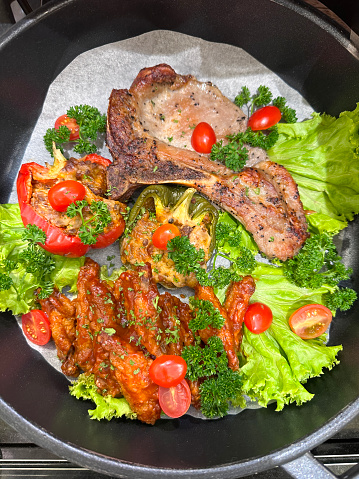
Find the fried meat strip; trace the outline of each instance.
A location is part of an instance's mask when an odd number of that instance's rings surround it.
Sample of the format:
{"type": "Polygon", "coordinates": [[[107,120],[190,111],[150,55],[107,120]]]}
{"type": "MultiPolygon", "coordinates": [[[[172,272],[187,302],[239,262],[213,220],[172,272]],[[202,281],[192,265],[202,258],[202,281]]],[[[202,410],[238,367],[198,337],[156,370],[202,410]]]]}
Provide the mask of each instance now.
{"type": "Polygon", "coordinates": [[[77,316],[77,336],[75,342],[75,358],[80,367],[86,372],[90,372],[94,373],[97,387],[105,393],[116,397],[120,393],[120,388],[110,366],[109,355],[98,342],[98,336],[101,331],[106,331],[110,334],[117,334],[121,333],[122,328],[118,314],[117,302],[107,283],[100,280],[100,266],[90,258],[86,258],[85,264],[80,270],[77,284],[78,292],[78,296],[76,300],[77,316]]]}
{"type": "Polygon", "coordinates": [[[158,386],[150,380],[149,372],[149,368],[153,360],[146,356],[141,348],[133,344],[127,342],[119,336],[110,336],[105,333],[101,333],[98,337],[99,342],[104,349],[108,352],[111,364],[114,368],[114,374],[121,388],[122,393],[128,402],[132,410],[137,413],[137,418],[142,421],[149,424],[154,424],[156,420],[160,418],[161,412],[158,399],[158,386]]]}
{"type": "Polygon", "coordinates": [[[235,370],[239,370],[239,363],[236,351],[232,326],[232,324],[229,319],[226,309],[222,306],[215,294],[211,286],[202,286],[198,284],[195,289],[195,297],[202,300],[210,301],[216,309],[218,309],[225,321],[221,329],[217,329],[210,326],[199,331],[200,336],[203,342],[207,343],[208,339],[213,336],[217,336],[221,339],[228,358],[228,364],[231,369],[235,370]]]}
{"type": "Polygon", "coordinates": [[[39,300],[42,309],[47,315],[49,319],[52,336],[56,346],[58,356],[62,363],[61,368],[65,375],[77,377],[80,371],[74,360],[74,348],[73,344],[76,337],[76,310],[72,301],[56,289],[48,298],[39,300]]]}
{"type": "Polygon", "coordinates": [[[231,283],[227,290],[224,306],[227,312],[229,321],[232,325],[232,329],[234,338],[235,351],[238,352],[242,341],[243,331],[243,322],[245,313],[249,303],[249,301],[255,290],[255,283],[253,277],[248,275],[244,277],[241,281],[231,283]]]}
{"type": "MultiPolygon", "coordinates": [[[[159,304],[161,320],[164,328],[164,341],[166,348],[166,354],[181,355],[184,346],[189,346],[194,344],[194,337],[192,332],[189,328],[188,324],[192,317],[192,313],[190,307],[175,296],[174,296],[167,292],[165,292],[159,296],[159,304]]],[[[191,402],[194,407],[199,408],[200,406],[200,401],[199,382],[187,380],[187,382],[191,391],[191,402]]]]}
{"type": "Polygon", "coordinates": [[[168,291],[159,296],[158,304],[160,313],[160,317],[163,327],[163,336],[162,340],[166,349],[166,354],[181,355],[183,346],[193,344],[194,340],[193,335],[188,326],[189,321],[192,317],[190,307],[175,296],[171,295],[168,291]]]}
{"type": "Polygon", "coordinates": [[[135,343],[141,343],[152,356],[160,356],[166,352],[165,346],[159,343],[163,330],[158,307],[159,295],[157,286],[152,277],[151,266],[147,263],[143,266],[138,266],[133,270],[129,270],[121,274],[114,287],[117,296],[120,289],[122,292],[127,321],[132,338],[135,343]]]}

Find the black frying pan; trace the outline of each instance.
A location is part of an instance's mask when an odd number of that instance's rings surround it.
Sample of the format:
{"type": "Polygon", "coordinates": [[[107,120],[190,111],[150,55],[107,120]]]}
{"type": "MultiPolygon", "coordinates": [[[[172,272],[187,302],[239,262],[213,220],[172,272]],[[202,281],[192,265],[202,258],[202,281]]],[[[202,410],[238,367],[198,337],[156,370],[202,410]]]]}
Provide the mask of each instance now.
{"type": "MultiPolygon", "coordinates": [[[[120,477],[140,478],[167,477],[199,477],[234,478],[265,470],[300,457],[300,466],[305,472],[311,457],[305,453],[331,436],[359,412],[359,305],[349,312],[338,315],[332,327],[331,343],[344,345],[340,366],[307,384],[308,389],[315,394],[314,400],[300,407],[288,406],[279,414],[271,407],[213,421],[204,421],[185,416],[178,420],[161,420],[153,427],[136,422],[117,420],[109,423],[90,421],[87,415],[88,405],[69,396],[67,378],[52,369],[35,351],[28,347],[13,317],[2,313],[0,324],[0,415],[31,440],[61,456],[86,467],[120,477]]],[[[0,198],[2,203],[7,202],[23,153],[42,106],[49,84],[68,63],[85,50],[157,29],[168,29],[200,37],[206,40],[229,43],[243,48],[294,87],[308,100],[314,109],[335,115],[346,109],[354,109],[359,96],[359,53],[337,26],[328,23],[299,1],[279,0],[109,0],[67,0],[49,3],[36,14],[19,23],[0,43],[0,159],[1,163],[0,198]]],[[[354,288],[358,287],[359,264],[358,257],[359,222],[349,226],[350,240],[346,251],[354,271],[354,288]]],[[[314,476],[319,478],[323,472],[319,467],[314,476]]]]}

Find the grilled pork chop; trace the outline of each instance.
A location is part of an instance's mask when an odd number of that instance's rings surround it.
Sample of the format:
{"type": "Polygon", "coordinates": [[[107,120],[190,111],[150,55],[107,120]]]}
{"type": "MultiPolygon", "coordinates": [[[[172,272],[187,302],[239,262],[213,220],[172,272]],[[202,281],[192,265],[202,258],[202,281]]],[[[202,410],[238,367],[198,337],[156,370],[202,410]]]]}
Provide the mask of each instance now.
{"type": "Polygon", "coordinates": [[[195,188],[212,201],[235,216],[253,236],[260,250],[270,258],[276,257],[283,261],[294,256],[307,238],[307,226],[297,186],[293,179],[284,167],[270,161],[263,150],[253,148],[250,153],[250,161],[253,166],[244,168],[240,173],[235,174],[221,163],[211,161],[208,155],[196,153],[192,148],[190,141],[194,125],[205,120],[213,126],[218,140],[224,139],[226,135],[246,130],[247,119],[243,112],[210,83],[199,82],[192,75],[180,76],[168,65],[162,64],[141,70],[129,90],[113,90],[110,97],[108,110],[107,143],[114,160],[107,170],[107,180],[112,199],[126,200],[138,187],[150,184],[175,183],[195,188]]]}

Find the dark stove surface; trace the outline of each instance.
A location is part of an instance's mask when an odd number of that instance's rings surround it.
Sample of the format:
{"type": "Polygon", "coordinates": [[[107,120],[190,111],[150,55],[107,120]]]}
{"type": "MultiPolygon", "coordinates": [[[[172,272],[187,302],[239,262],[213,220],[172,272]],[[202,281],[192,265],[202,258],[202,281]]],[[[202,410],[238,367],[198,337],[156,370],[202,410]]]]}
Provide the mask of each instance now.
{"type": "MultiPolygon", "coordinates": [[[[0,478],[27,478],[38,477],[56,479],[60,478],[77,479],[85,478],[94,479],[104,479],[110,477],[89,470],[73,464],[30,442],[12,427],[0,420],[0,478]]],[[[310,452],[313,456],[328,469],[328,477],[359,478],[359,469],[357,475],[346,472],[359,463],[359,415],[334,436],[310,452]]],[[[359,38],[359,8],[358,0],[343,0],[339,2],[335,0],[323,0],[323,4],[315,0],[305,0],[311,5],[329,16],[341,25],[355,43],[359,38]],[[327,9],[328,5],[331,10],[327,9]]],[[[27,14],[26,9],[35,10],[49,0],[0,0],[0,36],[10,29],[14,23],[27,14]]],[[[289,479],[294,477],[280,467],[247,477],[247,479],[289,479]]],[[[317,478],[315,472],[304,475],[299,473],[298,477],[317,478]]]]}

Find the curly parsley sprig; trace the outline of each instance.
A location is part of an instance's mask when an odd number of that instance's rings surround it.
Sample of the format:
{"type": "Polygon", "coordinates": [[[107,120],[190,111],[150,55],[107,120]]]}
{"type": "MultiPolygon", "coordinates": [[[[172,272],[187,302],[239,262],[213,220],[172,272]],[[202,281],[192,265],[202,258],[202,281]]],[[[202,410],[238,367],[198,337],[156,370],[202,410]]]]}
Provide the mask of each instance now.
{"type": "Polygon", "coordinates": [[[222,417],[228,413],[229,401],[235,401],[241,394],[242,381],[239,373],[228,368],[228,359],[221,339],[217,336],[212,336],[204,347],[200,345],[193,345],[184,347],[182,355],[187,364],[187,371],[186,375],[187,379],[194,381],[205,378],[200,387],[201,399],[201,409],[203,414],[209,418],[222,417]]]}
{"type": "Polygon", "coordinates": [[[180,274],[187,275],[194,273],[199,283],[203,286],[211,286],[221,288],[228,286],[233,281],[238,281],[242,278],[241,274],[250,274],[255,267],[256,263],[254,255],[248,248],[241,244],[241,235],[234,226],[218,223],[216,229],[216,250],[211,270],[208,273],[203,267],[205,255],[203,249],[197,250],[190,242],[187,236],[178,236],[169,241],[167,245],[168,252],[168,256],[174,263],[174,268],[180,274]],[[236,248],[236,257],[235,259],[221,250],[225,243],[236,248]],[[228,268],[221,267],[216,268],[215,261],[220,256],[228,260],[232,265],[228,268]]]}
{"type": "MultiPolygon", "coordinates": [[[[242,170],[248,159],[248,150],[247,145],[254,147],[258,147],[267,150],[275,144],[279,136],[277,127],[275,126],[264,131],[253,131],[249,128],[244,132],[240,132],[236,134],[228,135],[226,144],[221,140],[213,145],[210,156],[210,160],[221,162],[230,169],[236,172],[242,170]]],[[[283,121],[289,123],[293,123],[297,121],[295,110],[289,108],[284,97],[277,97],[273,100],[273,95],[269,88],[260,84],[256,93],[252,96],[248,87],[243,86],[240,92],[235,98],[234,102],[239,108],[247,107],[248,116],[251,116],[256,109],[269,105],[271,103],[281,111],[283,121]]]]}
{"type": "Polygon", "coordinates": [[[339,309],[343,311],[348,310],[356,299],[357,295],[355,291],[349,288],[342,288],[338,286],[339,282],[349,279],[352,274],[352,269],[345,267],[333,241],[332,236],[327,233],[322,233],[311,235],[297,255],[293,258],[288,260],[284,263],[284,273],[288,280],[301,288],[316,289],[326,284],[334,289],[325,295],[326,306],[332,310],[339,309]]]}
{"type": "Polygon", "coordinates": [[[189,322],[189,327],[192,331],[196,331],[200,330],[205,329],[210,326],[217,329],[221,329],[225,321],[219,310],[215,308],[211,301],[200,299],[194,297],[190,297],[190,305],[194,312],[194,317],[189,322]]]}
{"type": "Polygon", "coordinates": [[[31,274],[35,277],[39,287],[37,296],[40,300],[46,298],[52,294],[54,287],[53,282],[49,279],[49,275],[55,267],[55,261],[44,249],[40,247],[38,243],[44,244],[46,240],[46,233],[34,224],[28,224],[22,235],[22,240],[27,241],[27,247],[20,253],[16,262],[11,260],[5,259],[0,265],[1,272],[0,273],[0,291],[8,290],[12,287],[17,291],[11,275],[13,271],[17,270],[20,265],[24,267],[26,272],[31,274]]]}
{"type": "Polygon", "coordinates": [[[285,98],[280,96],[273,99],[273,95],[269,88],[261,84],[254,95],[251,95],[247,86],[243,86],[239,94],[235,98],[234,103],[241,108],[247,106],[248,116],[252,115],[255,109],[263,107],[271,104],[277,107],[281,112],[283,121],[287,123],[293,123],[297,122],[296,111],[288,106],[285,98]]]}
{"type": "MultiPolygon", "coordinates": [[[[99,133],[104,133],[106,130],[106,115],[101,113],[97,108],[85,104],[68,108],[66,115],[70,118],[75,119],[79,127],[79,139],[71,141],[74,145],[74,151],[81,154],[86,154],[95,153],[97,150],[96,142],[99,133]]],[[[45,147],[53,157],[53,142],[55,142],[57,148],[63,153],[63,144],[70,142],[70,136],[71,132],[65,125],[61,125],[58,129],[52,128],[48,129],[44,137],[45,147]]]]}
{"type": "Polygon", "coordinates": [[[267,135],[260,131],[253,132],[249,127],[245,132],[240,132],[236,134],[227,135],[228,143],[223,145],[223,139],[213,145],[210,155],[210,159],[213,161],[219,161],[229,168],[236,172],[242,170],[248,159],[248,148],[244,145],[249,145],[253,147],[259,147],[267,150],[275,144],[279,136],[277,127],[275,126],[267,130],[267,135]]]}
{"type": "Polygon", "coordinates": [[[112,220],[111,215],[106,204],[102,201],[93,201],[90,205],[86,200],[82,200],[70,204],[66,211],[66,215],[72,218],[78,215],[80,216],[82,223],[78,231],[78,235],[82,242],[89,245],[95,244],[99,235],[103,233],[105,228],[112,220]],[[92,214],[86,219],[85,216],[85,212],[92,214]]]}

